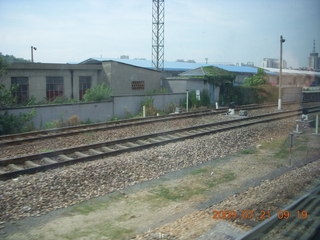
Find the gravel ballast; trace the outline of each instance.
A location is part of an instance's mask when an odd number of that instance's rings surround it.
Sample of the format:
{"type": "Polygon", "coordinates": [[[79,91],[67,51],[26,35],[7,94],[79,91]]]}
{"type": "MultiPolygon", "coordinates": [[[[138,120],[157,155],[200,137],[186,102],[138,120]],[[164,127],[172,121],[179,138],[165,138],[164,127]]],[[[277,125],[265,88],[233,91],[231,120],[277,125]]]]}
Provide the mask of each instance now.
{"type": "Polygon", "coordinates": [[[223,157],[264,140],[268,140],[288,133],[292,128],[293,120],[281,120],[281,121],[258,125],[236,130],[205,136],[180,142],[172,143],[137,152],[128,153],[115,157],[84,163],[27,176],[22,176],[18,178],[4,182],[0,184],[0,203],[1,221],[7,221],[11,219],[18,219],[23,217],[43,214],[55,209],[61,208],[126,187],[141,181],[157,178],[165,173],[187,167],[196,165],[217,158],[223,157]]]}

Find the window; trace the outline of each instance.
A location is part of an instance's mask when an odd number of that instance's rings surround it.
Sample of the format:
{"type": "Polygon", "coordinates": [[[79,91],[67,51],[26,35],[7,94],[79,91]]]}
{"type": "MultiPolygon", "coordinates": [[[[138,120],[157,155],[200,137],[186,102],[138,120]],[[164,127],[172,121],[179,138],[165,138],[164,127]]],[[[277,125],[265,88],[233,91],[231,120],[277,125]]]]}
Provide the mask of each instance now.
{"type": "Polygon", "coordinates": [[[86,90],[91,88],[91,77],[89,76],[80,76],[79,79],[79,100],[82,100],[84,95],[86,91],[86,90]]]}
{"type": "Polygon", "coordinates": [[[16,97],[17,101],[17,103],[22,103],[27,101],[28,97],[28,77],[12,77],[11,80],[11,85],[16,85],[17,87],[15,91],[13,92],[13,96],[16,97]]]}
{"type": "Polygon", "coordinates": [[[59,96],[63,96],[64,94],[63,88],[64,89],[63,77],[47,77],[46,80],[47,87],[46,88],[46,92],[47,100],[52,101],[57,97],[59,96]]]}
{"type": "Polygon", "coordinates": [[[144,81],[132,81],[132,90],[144,90],[144,81]]]}

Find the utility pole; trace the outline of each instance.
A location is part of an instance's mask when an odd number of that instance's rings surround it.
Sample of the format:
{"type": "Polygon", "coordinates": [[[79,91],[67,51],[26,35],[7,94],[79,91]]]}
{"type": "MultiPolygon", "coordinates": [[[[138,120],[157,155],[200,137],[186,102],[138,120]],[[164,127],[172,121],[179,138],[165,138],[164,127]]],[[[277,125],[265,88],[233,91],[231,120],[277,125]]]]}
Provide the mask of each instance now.
{"type": "Polygon", "coordinates": [[[33,50],[37,50],[37,48],[33,46],[31,46],[31,62],[34,62],[33,54],[33,50]]]}
{"type": "Polygon", "coordinates": [[[279,79],[279,85],[278,83],[279,91],[278,106],[278,110],[281,110],[282,109],[281,104],[282,106],[281,100],[282,102],[281,97],[281,89],[282,73],[282,46],[285,41],[285,40],[281,34],[280,39],[280,61],[279,68],[280,66],[279,79]]]}
{"type": "Polygon", "coordinates": [[[163,70],[164,66],[164,0],[152,0],[153,2],[152,15],[152,64],[155,69],[159,70],[163,70]]]}

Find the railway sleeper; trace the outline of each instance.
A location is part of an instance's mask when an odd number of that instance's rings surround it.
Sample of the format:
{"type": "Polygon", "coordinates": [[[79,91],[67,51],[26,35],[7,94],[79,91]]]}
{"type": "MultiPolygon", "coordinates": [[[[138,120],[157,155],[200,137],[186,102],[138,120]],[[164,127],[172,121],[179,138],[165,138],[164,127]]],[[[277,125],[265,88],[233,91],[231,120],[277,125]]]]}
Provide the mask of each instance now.
{"type": "Polygon", "coordinates": [[[140,145],[130,142],[126,143],[126,145],[128,145],[130,147],[139,147],[140,145]]]}
{"type": "Polygon", "coordinates": [[[116,147],[117,147],[121,150],[127,149],[130,148],[124,145],[118,144],[117,144],[116,147]]]}
{"type": "Polygon", "coordinates": [[[162,141],[170,140],[171,139],[166,136],[157,136],[156,139],[160,139],[162,141]]]}
{"type": "Polygon", "coordinates": [[[19,166],[18,166],[15,164],[9,164],[8,167],[10,169],[13,171],[18,171],[23,170],[23,168],[19,166]]]}
{"type": "Polygon", "coordinates": [[[101,149],[105,152],[111,152],[116,151],[114,149],[107,147],[101,147],[101,149]]]}
{"type": "Polygon", "coordinates": [[[88,157],[89,155],[78,151],[74,153],[76,156],[81,157],[88,157]]]}
{"type": "Polygon", "coordinates": [[[139,140],[137,141],[136,142],[141,145],[146,145],[151,143],[143,140],[139,140]]]}
{"type": "Polygon", "coordinates": [[[43,158],[42,157],[42,161],[46,164],[53,164],[58,162],[54,160],[47,157],[43,158]]]}
{"type": "Polygon", "coordinates": [[[185,137],[190,136],[190,134],[180,133],[175,133],[176,136],[181,137],[185,137]]]}
{"type": "Polygon", "coordinates": [[[30,168],[37,167],[41,166],[31,161],[26,161],[25,164],[25,165],[30,168]]]}
{"type": "Polygon", "coordinates": [[[102,152],[94,149],[90,149],[89,152],[90,154],[97,155],[104,153],[102,152]]]}
{"type": "Polygon", "coordinates": [[[61,155],[58,155],[60,159],[62,159],[63,161],[67,161],[72,160],[74,159],[63,154],[59,154],[61,155]]]}
{"type": "Polygon", "coordinates": [[[166,136],[171,139],[176,139],[181,137],[176,134],[171,134],[166,136]]]}
{"type": "Polygon", "coordinates": [[[160,139],[152,138],[148,138],[148,141],[152,143],[157,143],[162,141],[160,139]]]}

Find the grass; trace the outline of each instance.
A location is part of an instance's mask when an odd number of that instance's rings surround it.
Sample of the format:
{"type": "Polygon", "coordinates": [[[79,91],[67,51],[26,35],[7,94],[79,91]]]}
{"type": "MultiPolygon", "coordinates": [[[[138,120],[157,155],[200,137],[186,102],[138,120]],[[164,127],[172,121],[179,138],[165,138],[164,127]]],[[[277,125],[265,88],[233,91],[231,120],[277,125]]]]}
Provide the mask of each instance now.
{"type": "Polygon", "coordinates": [[[112,196],[107,200],[98,200],[87,202],[85,202],[78,204],[71,209],[71,213],[74,213],[83,215],[87,215],[91,213],[91,212],[95,212],[99,210],[103,210],[107,209],[110,205],[110,204],[114,202],[119,201],[125,197],[122,194],[118,193],[112,196]]]}
{"type": "Polygon", "coordinates": [[[133,229],[116,226],[110,221],[108,221],[101,224],[97,225],[90,229],[76,229],[71,232],[67,234],[60,235],[59,238],[60,239],[74,240],[79,239],[115,239],[119,240],[128,239],[128,235],[129,237],[134,231],[133,229]]]}
{"type": "Polygon", "coordinates": [[[162,185],[159,186],[151,190],[151,192],[156,198],[160,198],[165,200],[172,201],[187,200],[191,198],[192,196],[202,194],[205,190],[204,188],[196,187],[192,188],[188,186],[168,187],[166,187],[162,185]]]}
{"type": "Polygon", "coordinates": [[[39,151],[40,153],[44,153],[54,151],[54,149],[44,149],[39,151]]]}
{"type": "Polygon", "coordinates": [[[240,152],[242,154],[253,154],[257,152],[257,149],[255,148],[247,148],[249,149],[245,149],[240,152]]]}
{"type": "Polygon", "coordinates": [[[231,181],[235,179],[236,179],[236,177],[235,173],[231,172],[225,172],[227,173],[222,173],[224,174],[220,177],[214,177],[214,178],[209,180],[205,180],[205,182],[204,182],[207,187],[212,188],[218,185],[219,184],[220,184],[231,181]]]}
{"type": "Polygon", "coordinates": [[[196,175],[206,173],[210,171],[209,168],[205,167],[203,168],[197,169],[192,171],[191,174],[192,175],[196,175]]]}
{"type": "MultiPolygon", "coordinates": [[[[274,141],[278,143],[274,146],[277,150],[274,155],[274,157],[282,159],[284,158],[288,158],[290,153],[289,148],[289,139],[287,136],[286,138],[282,138],[279,140],[274,141]]],[[[309,140],[309,137],[305,135],[297,135],[294,140],[294,144],[292,148],[292,153],[293,151],[296,155],[297,153],[298,152],[304,152],[306,149],[307,145],[306,145],[309,140]]]]}

